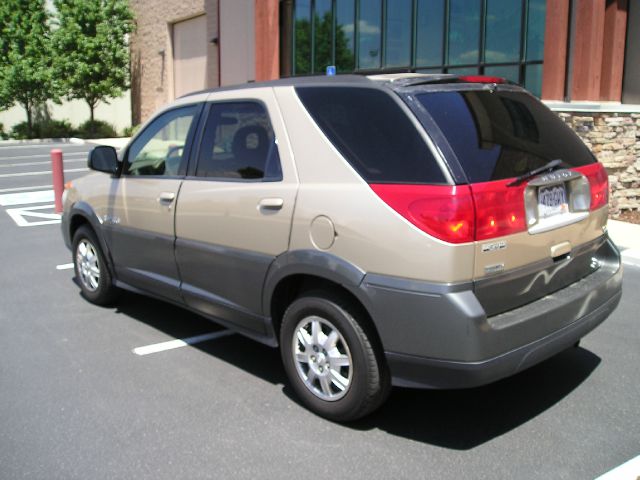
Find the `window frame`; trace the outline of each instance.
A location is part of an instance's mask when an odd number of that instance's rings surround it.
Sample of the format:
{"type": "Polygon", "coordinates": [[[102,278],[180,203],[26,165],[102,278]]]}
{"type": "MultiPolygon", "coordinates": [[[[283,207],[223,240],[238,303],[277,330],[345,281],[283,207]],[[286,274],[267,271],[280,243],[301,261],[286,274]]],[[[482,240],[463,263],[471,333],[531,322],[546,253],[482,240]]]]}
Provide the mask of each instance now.
{"type": "Polygon", "coordinates": [[[192,150],[192,154],[186,172],[186,178],[191,180],[221,182],[240,183],[271,183],[284,181],[284,172],[277,133],[273,125],[273,116],[269,110],[268,106],[263,100],[253,97],[240,97],[236,98],[229,98],[218,100],[209,100],[204,103],[201,113],[197,132],[194,137],[195,144],[192,150]],[[275,147],[277,151],[280,170],[280,177],[246,178],[221,177],[203,176],[197,176],[197,170],[204,137],[210,113],[214,106],[223,104],[244,103],[258,103],[264,110],[268,118],[269,124],[273,133],[275,147]]]}
{"type": "Polygon", "coordinates": [[[191,157],[193,149],[193,141],[198,128],[202,114],[204,103],[200,101],[191,103],[178,105],[163,110],[159,112],[135,135],[127,146],[123,155],[118,177],[129,178],[176,179],[183,178],[186,174],[188,166],[191,162],[191,157]],[[180,110],[195,107],[192,121],[185,139],[185,145],[184,150],[177,175],[133,175],[126,173],[127,169],[130,165],[129,157],[130,151],[134,144],[138,140],[158,121],[167,114],[180,110]]]}

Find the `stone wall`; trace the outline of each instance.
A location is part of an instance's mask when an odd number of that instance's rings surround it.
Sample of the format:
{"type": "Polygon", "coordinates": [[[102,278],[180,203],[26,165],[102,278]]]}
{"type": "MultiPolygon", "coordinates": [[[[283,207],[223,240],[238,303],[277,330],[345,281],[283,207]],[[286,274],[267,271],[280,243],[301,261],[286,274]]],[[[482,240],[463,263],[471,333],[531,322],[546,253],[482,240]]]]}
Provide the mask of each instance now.
{"type": "Polygon", "coordinates": [[[609,173],[610,191],[610,214],[614,219],[624,210],[640,210],[640,113],[610,113],[562,112],[557,113],[582,139],[604,165],[609,173]]]}

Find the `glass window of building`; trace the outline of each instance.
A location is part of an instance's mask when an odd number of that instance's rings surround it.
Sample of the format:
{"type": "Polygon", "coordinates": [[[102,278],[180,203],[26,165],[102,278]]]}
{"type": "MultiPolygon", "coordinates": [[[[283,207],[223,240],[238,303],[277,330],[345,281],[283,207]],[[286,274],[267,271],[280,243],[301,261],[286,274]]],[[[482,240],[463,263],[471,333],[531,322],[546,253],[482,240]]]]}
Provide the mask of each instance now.
{"type": "Polygon", "coordinates": [[[335,65],[338,72],[379,72],[412,71],[433,73],[476,74],[504,77],[524,86],[537,95],[541,94],[546,10],[546,0],[294,0],[293,45],[291,54],[293,75],[322,74],[328,65],[335,65]]]}

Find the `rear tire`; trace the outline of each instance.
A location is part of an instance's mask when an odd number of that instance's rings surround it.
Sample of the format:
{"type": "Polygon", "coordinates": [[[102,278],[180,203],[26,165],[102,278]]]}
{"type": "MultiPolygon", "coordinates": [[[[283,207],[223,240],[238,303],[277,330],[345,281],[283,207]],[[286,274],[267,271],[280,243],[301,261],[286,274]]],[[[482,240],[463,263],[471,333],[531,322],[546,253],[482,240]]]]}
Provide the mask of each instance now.
{"type": "Polygon", "coordinates": [[[376,348],[373,333],[363,321],[363,312],[347,299],[321,290],[307,293],[293,301],[284,314],[280,334],[281,354],[285,370],[292,387],[304,405],[317,414],[334,421],[352,421],[371,413],[385,401],[390,391],[390,377],[380,349],[376,348]]]}
{"type": "Polygon", "coordinates": [[[113,284],[113,280],[98,240],[93,230],[86,226],[80,226],[74,235],[73,240],[73,256],[75,273],[80,285],[82,294],[86,299],[92,303],[103,306],[112,304],[117,297],[118,290],[113,284]]]}

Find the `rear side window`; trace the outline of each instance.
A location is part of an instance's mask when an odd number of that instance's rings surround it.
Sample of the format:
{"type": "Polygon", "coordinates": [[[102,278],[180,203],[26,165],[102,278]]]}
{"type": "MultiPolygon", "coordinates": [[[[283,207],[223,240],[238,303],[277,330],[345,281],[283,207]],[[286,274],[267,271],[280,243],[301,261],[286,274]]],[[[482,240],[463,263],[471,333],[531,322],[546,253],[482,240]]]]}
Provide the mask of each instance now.
{"type": "Polygon", "coordinates": [[[258,102],[245,101],[212,104],[209,113],[200,150],[196,172],[196,176],[224,179],[248,179],[268,181],[277,181],[282,179],[279,155],[274,133],[265,107],[258,102]]]}
{"type": "Polygon", "coordinates": [[[398,105],[386,92],[367,88],[339,87],[298,87],[296,91],[303,104],[319,127],[336,148],[358,173],[369,183],[407,183],[444,184],[446,181],[443,173],[427,145],[403,110],[398,105]]]}
{"type": "Polygon", "coordinates": [[[417,98],[433,118],[448,140],[468,178],[471,183],[506,179],[518,176],[556,159],[562,160],[564,167],[577,167],[595,162],[593,155],[575,133],[557,116],[536,99],[522,92],[495,91],[455,91],[417,94],[417,98]]]}

